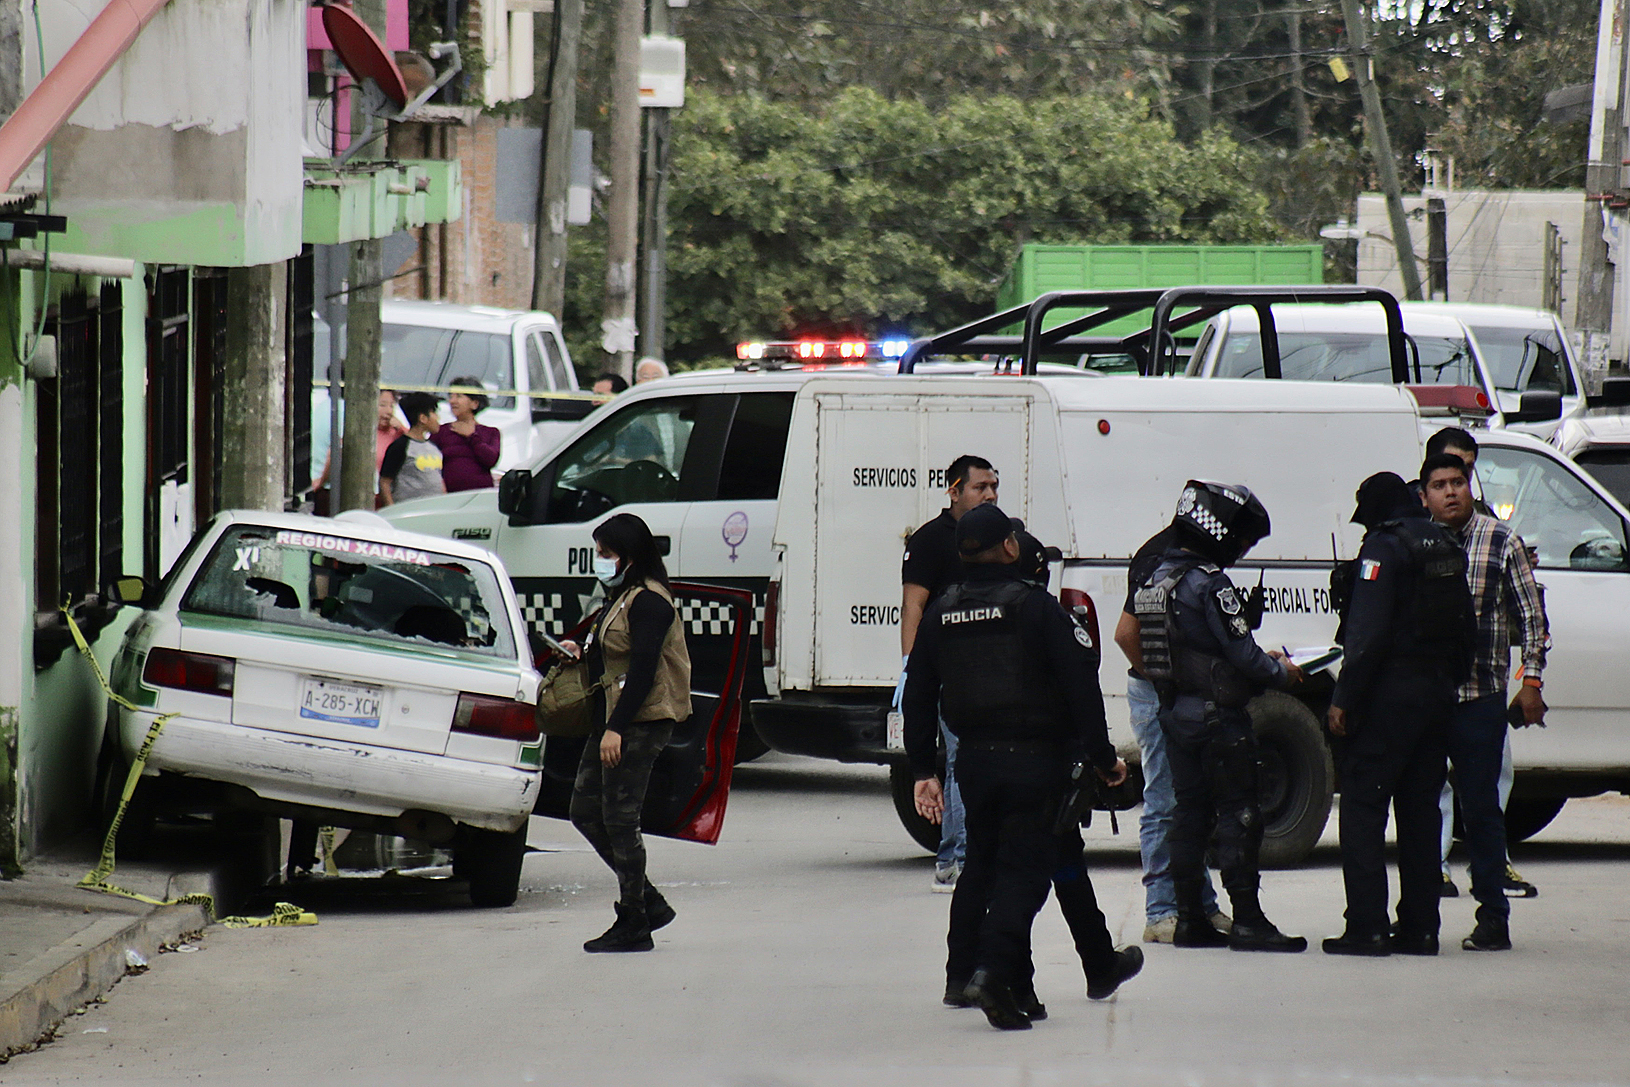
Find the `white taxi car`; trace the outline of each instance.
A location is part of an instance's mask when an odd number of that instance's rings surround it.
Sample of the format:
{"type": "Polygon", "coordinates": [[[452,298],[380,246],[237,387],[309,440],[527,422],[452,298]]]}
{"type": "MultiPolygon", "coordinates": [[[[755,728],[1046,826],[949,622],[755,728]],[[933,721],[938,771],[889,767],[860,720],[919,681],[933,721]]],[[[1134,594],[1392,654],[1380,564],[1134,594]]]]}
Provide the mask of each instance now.
{"type": "Polygon", "coordinates": [[[113,667],[112,684],[138,710],[120,709],[104,748],[102,794],[115,796],[156,718],[169,715],[149,754],[138,793],[148,810],[167,801],[190,812],[245,810],[453,845],[455,873],[466,877],[476,906],[504,906],[516,899],[527,824],[540,789],[541,739],[533,714],[539,684],[510,580],[497,556],[473,546],[369,524],[277,513],[226,511],[199,532],[160,587],[122,578],[118,595],[147,609],[130,627],[113,667]]]}

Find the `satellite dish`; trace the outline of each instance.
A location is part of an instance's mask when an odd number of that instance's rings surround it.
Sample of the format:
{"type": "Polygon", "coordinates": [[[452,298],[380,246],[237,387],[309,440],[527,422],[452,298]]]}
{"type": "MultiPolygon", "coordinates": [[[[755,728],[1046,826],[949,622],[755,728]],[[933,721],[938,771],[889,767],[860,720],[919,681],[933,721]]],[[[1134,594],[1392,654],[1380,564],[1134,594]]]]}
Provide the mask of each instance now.
{"type": "Polygon", "coordinates": [[[409,97],[404,78],[391,55],[371,29],[348,7],[330,3],[322,8],[322,21],[330,42],[347,69],[361,86],[372,80],[384,97],[399,110],[407,104],[409,97]]]}
{"type": "Polygon", "coordinates": [[[361,107],[366,119],[364,128],[336,163],[342,166],[375,138],[375,122],[379,120],[405,120],[462,70],[461,56],[454,42],[436,42],[429,46],[430,57],[437,59],[451,58],[440,76],[411,96],[401,69],[369,26],[347,6],[331,2],[322,8],[323,25],[333,48],[358,85],[362,96],[361,107]]]}

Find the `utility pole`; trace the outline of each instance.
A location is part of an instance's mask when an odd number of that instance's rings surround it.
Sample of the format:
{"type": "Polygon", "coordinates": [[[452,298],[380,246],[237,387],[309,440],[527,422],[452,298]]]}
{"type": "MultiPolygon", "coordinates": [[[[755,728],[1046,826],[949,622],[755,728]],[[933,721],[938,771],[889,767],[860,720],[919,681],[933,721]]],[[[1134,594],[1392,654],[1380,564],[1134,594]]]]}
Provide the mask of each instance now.
{"type": "Polygon", "coordinates": [[[1370,138],[1371,150],[1386,200],[1394,243],[1407,300],[1422,301],[1422,288],[1403,204],[1397,168],[1378,92],[1373,82],[1373,60],[1358,0],[1341,0],[1354,68],[1370,138]]]}
{"type": "Polygon", "coordinates": [[[1600,9],[1591,122],[1586,166],[1584,215],[1580,251],[1580,274],[1574,325],[1583,338],[1583,355],[1587,374],[1605,371],[1609,358],[1616,276],[1604,234],[1608,216],[1608,197],[1620,188],[1625,129],[1622,96],[1622,78],[1627,40],[1624,21],[1627,15],[1625,0],[1602,0],[1600,9]]]}
{"type": "Polygon", "coordinates": [[[636,317],[636,277],[639,218],[640,121],[639,82],[640,37],[644,26],[644,0],[617,0],[610,119],[610,159],[611,183],[608,204],[608,242],[605,303],[602,324],[602,347],[612,358],[610,367],[632,383],[635,346],[638,332],[636,317]]]}
{"type": "Polygon", "coordinates": [[[555,0],[556,50],[552,65],[553,74],[550,86],[537,219],[534,279],[531,307],[559,316],[564,308],[565,280],[568,252],[567,207],[572,155],[572,136],[575,122],[578,57],[584,6],[583,0],[555,0]]]}
{"type": "MultiPolygon", "coordinates": [[[[666,230],[667,169],[671,123],[671,109],[654,107],[645,109],[646,149],[644,176],[644,219],[643,223],[644,279],[641,298],[644,304],[643,334],[640,346],[642,355],[663,359],[665,342],[666,230]]],[[[667,35],[669,31],[669,14],[666,0],[653,0],[650,10],[650,34],[654,37],[667,35]]]]}
{"type": "Polygon", "coordinates": [[[1293,9],[1286,12],[1291,68],[1291,84],[1293,113],[1296,135],[1296,147],[1305,147],[1311,140],[1312,126],[1305,81],[1301,32],[1302,26],[1302,12],[1293,9]]]}
{"type": "MultiPolygon", "coordinates": [[[[375,433],[380,381],[382,329],[380,302],[382,297],[382,241],[374,238],[352,242],[349,265],[347,305],[347,341],[343,371],[345,408],[342,435],[336,435],[342,450],[337,492],[333,489],[336,480],[330,476],[331,511],[335,513],[351,509],[374,509],[375,433]]],[[[385,0],[355,0],[353,8],[382,41],[387,37],[385,0]]],[[[354,131],[361,130],[361,94],[352,94],[354,131]]]]}

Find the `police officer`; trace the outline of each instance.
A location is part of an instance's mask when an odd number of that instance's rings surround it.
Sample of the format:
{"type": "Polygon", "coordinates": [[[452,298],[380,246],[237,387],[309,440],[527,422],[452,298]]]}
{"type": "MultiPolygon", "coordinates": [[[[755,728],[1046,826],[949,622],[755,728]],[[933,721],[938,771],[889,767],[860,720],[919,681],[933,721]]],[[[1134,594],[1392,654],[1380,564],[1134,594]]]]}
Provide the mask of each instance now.
{"type": "MultiPolygon", "coordinates": [[[[944,801],[934,767],[937,707],[959,744],[958,771],[966,816],[967,861],[963,879],[973,888],[985,888],[973,972],[964,993],[999,1029],[1028,1029],[1040,1010],[1031,984],[1030,925],[1046,897],[1059,856],[1054,827],[1067,790],[1072,762],[1086,760],[1111,786],[1125,780],[1126,769],[1109,740],[1088,637],[1077,629],[1055,599],[1018,576],[1020,545],[1009,518],[991,503],[967,511],[957,523],[956,542],[965,565],[964,578],[928,606],[912,649],[903,700],[907,755],[915,775],[917,810],[937,823],[944,801]]],[[[1106,930],[1087,982],[1106,996],[1141,965],[1141,957],[1114,951],[1106,930]]]]}
{"type": "Polygon", "coordinates": [[[1269,516],[1259,500],[1245,486],[1190,480],[1181,494],[1172,526],[1179,544],[1168,551],[1134,597],[1140,628],[1144,671],[1159,693],[1176,800],[1169,845],[1179,916],[1172,943],[1184,947],[1227,946],[1237,951],[1305,951],[1306,939],[1283,935],[1264,915],[1259,902],[1259,853],[1263,830],[1259,808],[1257,744],[1245,704],[1264,687],[1286,688],[1302,680],[1300,669],[1280,655],[1265,653],[1255,642],[1240,594],[1223,571],[1270,532],[1269,516]],[[1205,852],[1214,825],[1222,879],[1235,911],[1231,931],[1223,934],[1208,919],[1202,901],[1205,852]]]}
{"type": "Polygon", "coordinates": [[[1323,951],[1332,954],[1383,956],[1394,952],[1431,956],[1438,952],[1440,794],[1446,775],[1447,727],[1457,688],[1469,671],[1474,624],[1463,551],[1446,530],[1434,524],[1401,476],[1386,471],[1367,478],[1359,488],[1353,521],[1366,527],[1343,625],[1344,662],[1326,719],[1337,742],[1342,788],[1339,823],[1347,908],[1344,934],[1324,940],[1323,951]],[[1396,933],[1389,935],[1384,839],[1390,801],[1396,816],[1399,881],[1396,933]]]}

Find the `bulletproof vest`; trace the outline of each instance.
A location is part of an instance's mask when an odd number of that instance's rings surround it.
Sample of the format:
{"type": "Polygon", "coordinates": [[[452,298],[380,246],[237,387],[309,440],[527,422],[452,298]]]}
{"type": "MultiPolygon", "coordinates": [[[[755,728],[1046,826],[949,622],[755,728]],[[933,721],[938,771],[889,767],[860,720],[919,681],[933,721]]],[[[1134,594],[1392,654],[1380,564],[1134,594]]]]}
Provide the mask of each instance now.
{"type": "Polygon", "coordinates": [[[1445,665],[1458,683],[1470,674],[1476,634],[1475,612],[1467,580],[1467,562],[1461,546],[1441,527],[1424,518],[1403,518],[1376,526],[1404,545],[1416,578],[1415,591],[1409,595],[1410,613],[1400,640],[1412,644],[1422,657],[1445,665]]]}
{"type": "Polygon", "coordinates": [[[1244,707],[1254,692],[1250,683],[1223,656],[1207,652],[1184,633],[1176,614],[1177,587],[1190,572],[1198,569],[1209,575],[1220,573],[1219,568],[1198,558],[1192,561],[1173,563],[1164,577],[1146,584],[1134,594],[1134,615],[1138,619],[1143,660],[1143,672],[1160,694],[1162,705],[1168,708],[1177,696],[1189,695],[1230,708],[1244,707]]]}
{"type": "Polygon", "coordinates": [[[967,736],[969,727],[989,738],[994,730],[1009,729],[1011,740],[1055,735],[1063,723],[1066,707],[1058,680],[1025,650],[1020,610],[1027,595],[1038,590],[1020,580],[963,582],[949,587],[940,599],[939,666],[943,718],[959,739],[967,736]]]}

